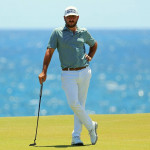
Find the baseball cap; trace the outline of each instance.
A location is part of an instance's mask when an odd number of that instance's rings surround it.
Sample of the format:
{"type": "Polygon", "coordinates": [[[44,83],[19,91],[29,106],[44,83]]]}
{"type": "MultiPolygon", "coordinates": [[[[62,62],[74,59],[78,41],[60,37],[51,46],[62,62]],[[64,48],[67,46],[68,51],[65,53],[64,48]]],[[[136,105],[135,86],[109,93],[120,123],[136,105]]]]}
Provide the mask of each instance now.
{"type": "Polygon", "coordinates": [[[80,16],[78,14],[77,8],[73,7],[74,6],[70,6],[65,9],[65,13],[64,16],[66,17],[70,15],[80,16]]]}

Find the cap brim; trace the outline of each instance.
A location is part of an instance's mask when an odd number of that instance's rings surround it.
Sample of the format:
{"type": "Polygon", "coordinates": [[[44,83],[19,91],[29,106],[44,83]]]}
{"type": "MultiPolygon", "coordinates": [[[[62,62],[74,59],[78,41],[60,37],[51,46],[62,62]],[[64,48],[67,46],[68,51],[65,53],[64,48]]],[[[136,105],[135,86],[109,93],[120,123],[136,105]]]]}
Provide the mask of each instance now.
{"type": "Polygon", "coordinates": [[[72,15],[76,16],[80,16],[78,14],[72,13],[68,13],[70,14],[66,14],[65,17],[72,15]]]}

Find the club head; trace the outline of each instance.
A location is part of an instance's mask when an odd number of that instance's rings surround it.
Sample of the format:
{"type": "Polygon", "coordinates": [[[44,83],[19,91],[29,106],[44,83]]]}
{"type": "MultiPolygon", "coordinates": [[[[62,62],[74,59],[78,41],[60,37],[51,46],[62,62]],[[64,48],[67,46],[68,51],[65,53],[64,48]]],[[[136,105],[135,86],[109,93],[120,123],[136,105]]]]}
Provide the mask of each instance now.
{"type": "Polygon", "coordinates": [[[28,146],[35,146],[37,144],[35,143],[31,144],[28,146]]]}

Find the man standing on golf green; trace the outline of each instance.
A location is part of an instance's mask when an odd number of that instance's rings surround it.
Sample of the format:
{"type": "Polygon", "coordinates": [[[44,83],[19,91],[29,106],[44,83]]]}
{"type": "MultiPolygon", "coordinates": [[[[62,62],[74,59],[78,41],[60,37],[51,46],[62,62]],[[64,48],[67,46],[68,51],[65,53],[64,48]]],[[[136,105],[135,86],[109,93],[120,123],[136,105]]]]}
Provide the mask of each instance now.
{"type": "Polygon", "coordinates": [[[82,129],[82,123],[86,127],[89,132],[90,137],[92,145],[96,144],[98,138],[96,129],[97,130],[98,126],[97,122],[92,121],[88,115],[85,110],[85,104],[91,76],[91,70],[89,66],[89,61],[91,61],[96,51],[97,47],[97,42],[94,40],[86,29],[77,27],[77,24],[79,17],[77,9],[71,6],[65,9],[64,19],[66,24],[65,27],[56,28],[53,32],[48,43],[48,44],[43,63],[43,69],[39,76],[39,80],[41,84],[46,80],[47,70],[53,54],[54,50],[57,48],[59,54],[59,58],[61,63],[62,73],[61,72],[62,87],[65,92],[68,102],[69,106],[70,106],[74,113],[74,129],[72,133],[72,145],[84,145],[80,138],[81,133],[82,129]],[[89,45],[90,49],[88,54],[85,53],[85,43],[89,45]]]}

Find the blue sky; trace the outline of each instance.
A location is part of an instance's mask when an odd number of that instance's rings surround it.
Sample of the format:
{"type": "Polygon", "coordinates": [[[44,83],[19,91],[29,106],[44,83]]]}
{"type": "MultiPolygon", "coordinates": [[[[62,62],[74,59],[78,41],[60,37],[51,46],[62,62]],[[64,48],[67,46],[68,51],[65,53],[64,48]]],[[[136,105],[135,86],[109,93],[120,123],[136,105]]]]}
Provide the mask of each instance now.
{"type": "Polygon", "coordinates": [[[80,17],[79,19],[78,26],[89,28],[112,29],[150,29],[150,0],[0,0],[0,29],[44,29],[53,28],[64,25],[63,14],[64,16],[64,9],[68,6],[72,5],[77,7],[79,12],[80,17]]]}

